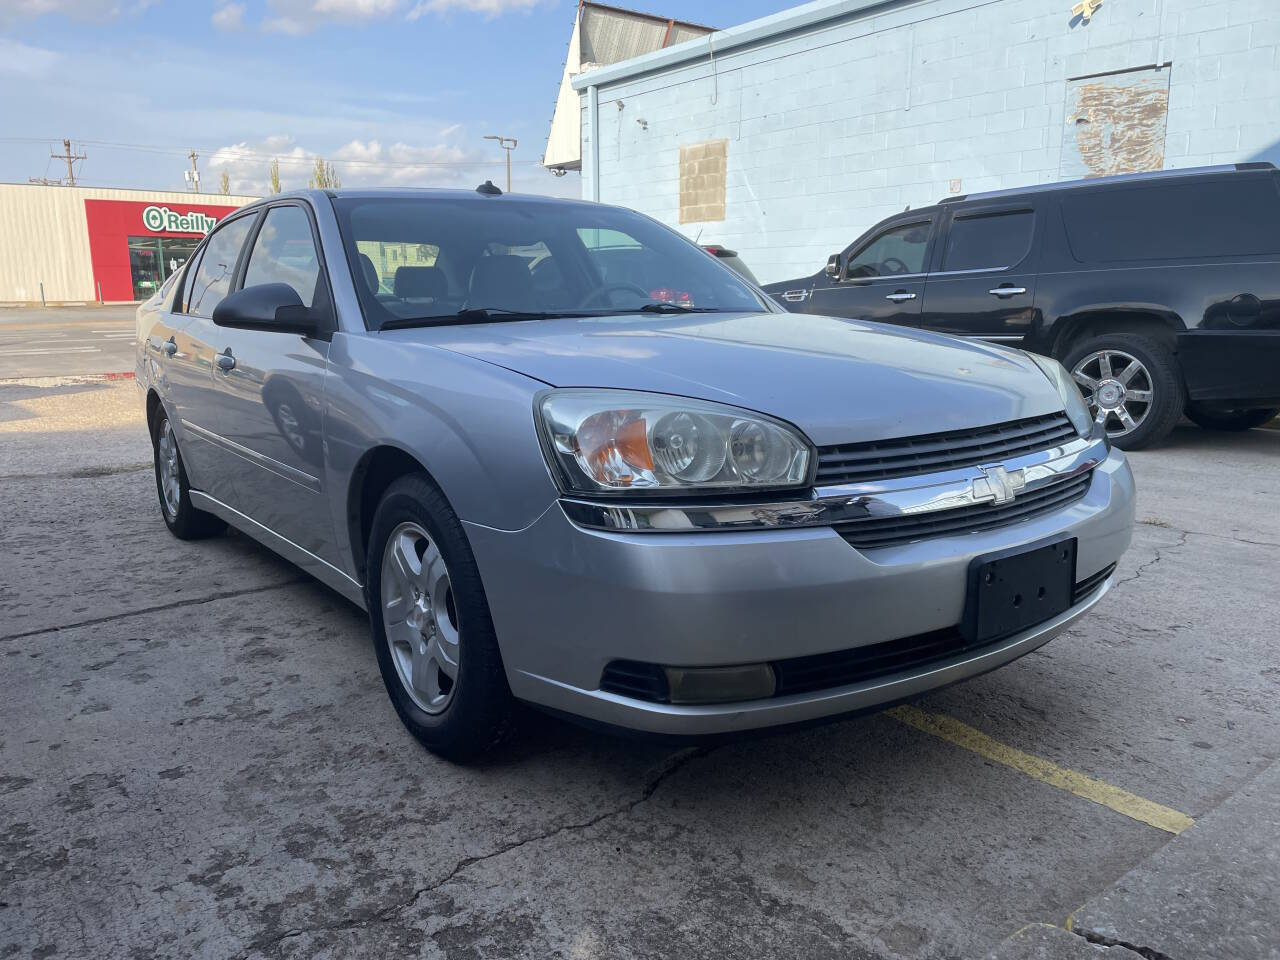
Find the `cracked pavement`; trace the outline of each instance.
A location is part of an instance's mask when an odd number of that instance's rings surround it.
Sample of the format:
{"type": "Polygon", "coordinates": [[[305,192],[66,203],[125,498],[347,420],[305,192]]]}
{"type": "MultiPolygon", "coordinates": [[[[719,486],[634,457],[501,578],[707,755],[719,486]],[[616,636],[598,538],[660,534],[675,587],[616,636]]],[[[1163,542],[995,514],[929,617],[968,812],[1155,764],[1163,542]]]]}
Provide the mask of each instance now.
{"type": "Polygon", "coordinates": [[[1280,645],[1276,641],[1280,431],[1217,436],[1183,426],[1167,448],[1135,455],[1140,523],[1111,595],[1073,631],[1007,668],[924,698],[922,708],[956,718],[1009,745],[1183,812],[1198,824],[1176,838],[879,715],[713,747],[678,750],[597,735],[529,712],[512,743],[483,765],[456,768],[425,753],[401,728],[382,688],[360,611],[239,534],[199,544],[175,541],[159,519],[137,389],[128,384],[0,390],[0,651],[6,696],[0,704],[0,957],[628,957],[1055,958],[1246,960],[1280,957],[1274,925],[1276,876],[1280,739],[1280,645]]]}

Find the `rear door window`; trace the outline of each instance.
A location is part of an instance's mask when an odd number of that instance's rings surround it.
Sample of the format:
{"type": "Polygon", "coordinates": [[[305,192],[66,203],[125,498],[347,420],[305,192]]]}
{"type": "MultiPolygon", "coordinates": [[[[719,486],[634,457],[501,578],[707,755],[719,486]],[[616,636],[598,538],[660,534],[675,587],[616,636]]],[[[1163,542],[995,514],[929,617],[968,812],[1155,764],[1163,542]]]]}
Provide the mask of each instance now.
{"type": "Polygon", "coordinates": [[[252,216],[243,216],[220,227],[209,239],[194,277],[187,309],[188,313],[205,318],[211,317],[214,309],[227,294],[233,281],[239,256],[250,229],[256,218],[252,216]]]}
{"type": "Polygon", "coordinates": [[[1211,179],[1189,178],[1178,183],[1088,188],[1063,193],[1061,207],[1072,255],[1080,263],[1280,254],[1280,193],[1275,175],[1244,175],[1211,179]]]}
{"type": "Polygon", "coordinates": [[[1019,265],[1030,249],[1035,215],[1029,209],[996,213],[958,217],[953,220],[948,235],[942,266],[942,271],[961,271],[1008,268],[1019,265]]]}

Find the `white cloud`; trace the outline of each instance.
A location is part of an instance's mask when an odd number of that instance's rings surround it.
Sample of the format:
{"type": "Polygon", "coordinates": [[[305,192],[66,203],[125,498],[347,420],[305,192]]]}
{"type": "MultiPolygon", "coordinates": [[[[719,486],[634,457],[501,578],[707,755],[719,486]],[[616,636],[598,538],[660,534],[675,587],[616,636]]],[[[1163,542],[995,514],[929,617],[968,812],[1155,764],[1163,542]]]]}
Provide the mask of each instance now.
{"type": "Polygon", "coordinates": [[[32,78],[47,76],[60,59],[59,53],[0,37],[0,75],[8,74],[21,77],[32,78]]]}
{"type": "Polygon", "coordinates": [[[246,6],[242,3],[228,3],[216,9],[211,18],[212,25],[221,30],[238,30],[243,28],[246,6]]]}
{"type": "Polygon", "coordinates": [[[51,14],[63,14],[74,18],[101,21],[115,18],[122,15],[133,16],[141,13],[154,4],[157,0],[127,0],[123,2],[106,2],[102,0],[4,0],[0,5],[0,22],[14,22],[33,19],[51,14]]]}
{"type": "Polygon", "coordinates": [[[335,21],[351,23],[382,18],[398,12],[405,6],[407,0],[269,0],[269,8],[272,14],[263,23],[263,30],[301,35],[335,21]]]}
{"type": "Polygon", "coordinates": [[[408,19],[415,20],[431,13],[442,14],[455,10],[473,13],[480,13],[490,17],[513,11],[526,11],[548,0],[421,0],[409,11],[408,19]]]}

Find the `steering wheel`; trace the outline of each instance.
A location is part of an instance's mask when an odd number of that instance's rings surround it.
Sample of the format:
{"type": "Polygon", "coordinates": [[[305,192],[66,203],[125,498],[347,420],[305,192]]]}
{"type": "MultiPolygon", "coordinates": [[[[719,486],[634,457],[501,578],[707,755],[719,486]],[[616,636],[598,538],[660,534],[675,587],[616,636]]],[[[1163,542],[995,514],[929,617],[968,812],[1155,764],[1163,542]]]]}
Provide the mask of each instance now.
{"type": "Polygon", "coordinates": [[[590,306],[615,291],[627,291],[637,293],[647,302],[652,300],[648,291],[634,283],[623,281],[616,281],[602,284],[586,294],[579,303],[579,307],[585,308],[590,306]]]}
{"type": "Polygon", "coordinates": [[[882,267],[889,268],[893,274],[904,274],[909,272],[907,265],[902,261],[895,257],[887,257],[881,264],[882,267]],[[896,268],[893,267],[896,263],[896,268]]]}

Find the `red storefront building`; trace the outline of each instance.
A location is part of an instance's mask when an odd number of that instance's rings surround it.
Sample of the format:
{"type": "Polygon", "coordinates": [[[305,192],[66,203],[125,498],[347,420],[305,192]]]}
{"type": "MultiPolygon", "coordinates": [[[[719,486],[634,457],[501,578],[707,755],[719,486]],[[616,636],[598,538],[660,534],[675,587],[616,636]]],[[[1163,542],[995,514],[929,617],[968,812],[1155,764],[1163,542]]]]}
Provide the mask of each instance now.
{"type": "Polygon", "coordinates": [[[141,301],[152,295],[167,278],[183,266],[205,234],[224,217],[254,198],[246,197],[0,183],[0,302],[106,302],[141,301]]]}

